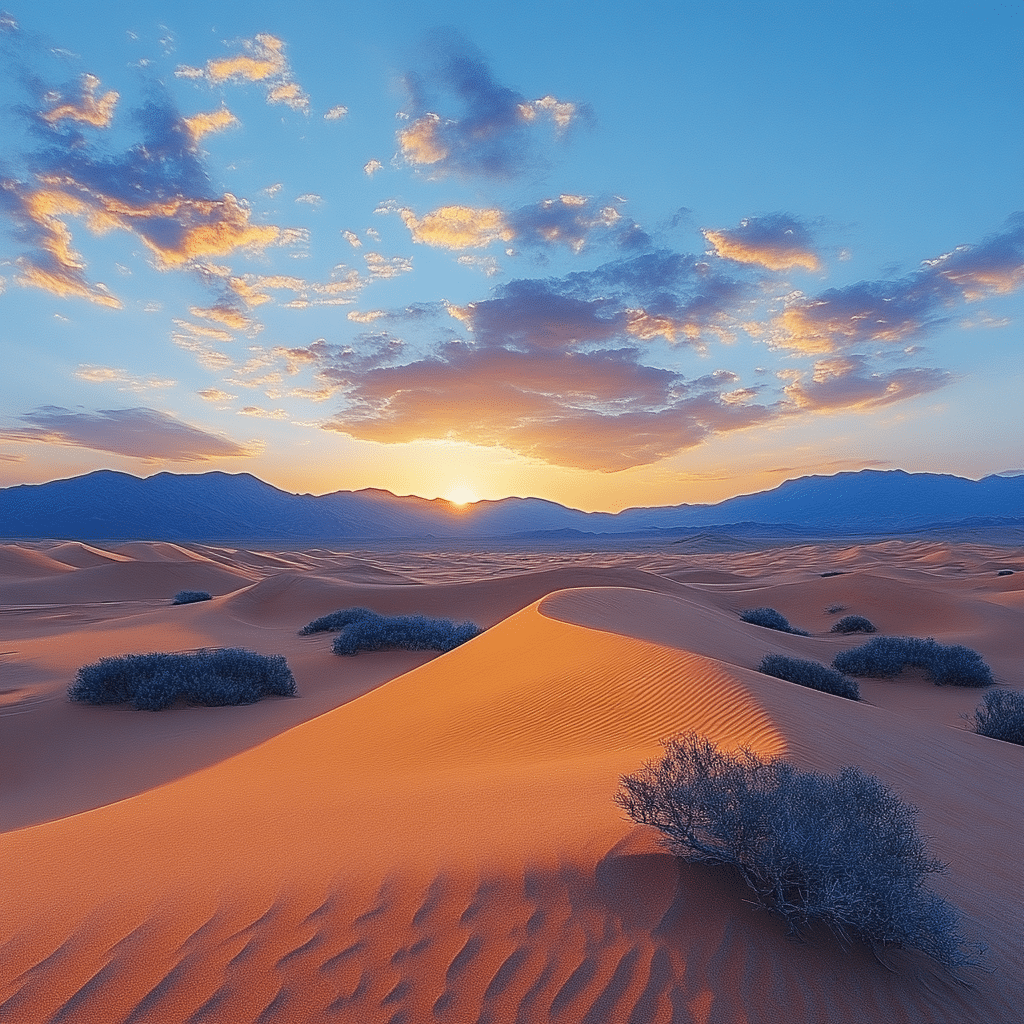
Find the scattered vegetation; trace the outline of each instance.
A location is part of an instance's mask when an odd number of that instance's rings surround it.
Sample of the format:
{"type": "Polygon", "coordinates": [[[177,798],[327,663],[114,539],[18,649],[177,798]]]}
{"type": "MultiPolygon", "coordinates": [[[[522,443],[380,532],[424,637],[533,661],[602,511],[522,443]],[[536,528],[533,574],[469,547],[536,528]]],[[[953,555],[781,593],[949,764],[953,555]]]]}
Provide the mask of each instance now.
{"type": "Polygon", "coordinates": [[[858,615],[848,615],[836,621],[831,628],[831,632],[841,633],[846,634],[859,632],[862,633],[873,633],[877,632],[877,628],[865,617],[858,615]]]}
{"type": "Polygon", "coordinates": [[[296,692],[295,680],[283,656],[264,656],[242,648],[205,650],[186,653],[152,653],[108,657],[79,669],[75,681],[68,691],[69,699],[97,705],[131,702],[136,709],[155,711],[165,709],[178,701],[209,706],[252,704],[269,695],[294,696],[296,692]]]}
{"type": "Polygon", "coordinates": [[[706,738],[691,733],[670,741],[660,762],[650,762],[634,775],[624,777],[616,801],[635,821],[659,828],[669,851],[686,860],[735,866],[762,905],[782,915],[795,935],[812,923],[822,921],[841,937],[857,937],[877,948],[917,948],[947,967],[975,963],[962,936],[957,911],[925,886],[927,875],[945,870],[943,864],[929,856],[915,826],[916,808],[902,802],[877,779],[854,767],[845,767],[835,776],[801,771],[785,761],[763,759],[749,750],[725,754],[706,738]]]}
{"type": "Polygon", "coordinates": [[[747,609],[740,612],[741,620],[766,628],[797,635],[809,636],[809,633],[791,626],[787,619],[774,609],[766,607],[747,609]]]}
{"type": "Polygon", "coordinates": [[[360,619],[377,616],[377,613],[363,607],[355,607],[336,611],[316,619],[299,629],[299,635],[310,635],[322,632],[330,632],[342,630],[350,624],[360,619]]]}
{"type": "Polygon", "coordinates": [[[774,654],[766,654],[758,668],[761,673],[785,680],[796,684],[848,699],[859,700],[860,696],[857,682],[815,661],[805,660],[774,654]]]}
{"type": "Polygon", "coordinates": [[[1006,576],[1014,574],[1014,570],[1010,569],[1002,569],[997,572],[997,576],[1006,576]]]}
{"type": "Polygon", "coordinates": [[[819,573],[820,577],[825,578],[833,577],[845,574],[844,571],[834,570],[819,573]]]}
{"type": "Polygon", "coordinates": [[[483,630],[471,622],[458,623],[448,619],[427,617],[422,615],[386,616],[364,608],[352,608],[338,611],[313,621],[299,631],[302,635],[339,629],[340,633],[331,646],[335,654],[351,656],[363,651],[376,651],[392,649],[450,651],[480,634],[483,630]]]}
{"type": "Polygon", "coordinates": [[[972,723],[977,734],[1024,746],[1024,692],[999,689],[987,693],[975,711],[973,717],[968,719],[972,723]]]}
{"type": "Polygon", "coordinates": [[[836,614],[842,611],[846,610],[846,606],[841,604],[832,604],[827,606],[824,610],[826,614],[836,614]]]}
{"type": "Polygon", "coordinates": [[[179,605],[211,600],[212,596],[209,592],[199,591],[184,590],[179,592],[173,597],[172,605],[179,605]]]}
{"type": "Polygon", "coordinates": [[[833,660],[833,667],[841,672],[856,676],[878,678],[894,677],[908,667],[923,668],[936,685],[951,685],[967,687],[986,687],[994,682],[991,670],[978,653],[962,645],[943,645],[931,638],[923,639],[908,637],[878,637],[861,646],[841,652],[833,660]]]}

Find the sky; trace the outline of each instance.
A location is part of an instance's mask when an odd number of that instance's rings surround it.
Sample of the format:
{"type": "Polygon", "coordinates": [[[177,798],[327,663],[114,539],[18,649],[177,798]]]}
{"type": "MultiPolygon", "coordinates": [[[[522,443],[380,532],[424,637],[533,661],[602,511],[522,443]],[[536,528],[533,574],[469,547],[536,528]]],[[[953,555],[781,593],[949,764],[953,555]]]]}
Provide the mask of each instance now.
{"type": "Polygon", "coordinates": [[[317,493],[369,487],[458,501],[533,495],[587,510],[718,501],[805,475],[873,468],[983,475],[1023,470],[1021,396],[1024,392],[1024,3],[950,2],[602,2],[236,2],[97,4],[8,0],[0,17],[0,299],[0,486],[43,482],[106,468],[136,474],[246,471],[288,491],[317,493]]]}

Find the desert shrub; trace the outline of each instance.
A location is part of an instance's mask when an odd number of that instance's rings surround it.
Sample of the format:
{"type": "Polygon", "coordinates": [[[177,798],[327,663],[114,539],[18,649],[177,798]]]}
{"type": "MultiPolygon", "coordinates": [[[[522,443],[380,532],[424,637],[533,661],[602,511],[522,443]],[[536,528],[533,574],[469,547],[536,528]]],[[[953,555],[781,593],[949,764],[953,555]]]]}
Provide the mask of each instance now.
{"type": "Polygon", "coordinates": [[[828,578],[837,576],[845,574],[844,571],[834,570],[819,573],[821,578],[828,578]]]}
{"type": "Polygon", "coordinates": [[[970,719],[977,734],[1024,746],[1024,692],[999,689],[986,694],[970,719]]]}
{"type": "Polygon", "coordinates": [[[211,600],[212,596],[209,592],[199,591],[184,590],[179,592],[173,597],[172,605],[178,605],[211,600]]]}
{"type": "Polygon", "coordinates": [[[860,696],[857,682],[815,661],[805,660],[774,654],[767,654],[762,660],[758,669],[761,673],[837,696],[859,701],[860,696]]]}
{"type": "Polygon", "coordinates": [[[324,632],[340,631],[351,623],[363,618],[378,616],[375,612],[363,607],[354,607],[336,611],[313,620],[299,630],[299,635],[309,635],[324,632]]]}
{"type": "Polygon", "coordinates": [[[846,606],[841,604],[835,603],[827,606],[824,610],[827,614],[836,614],[846,609],[846,606]]]}
{"type": "Polygon", "coordinates": [[[1008,576],[1014,574],[1014,570],[1010,569],[1002,569],[997,572],[997,576],[1008,576]]]}
{"type": "Polygon", "coordinates": [[[917,948],[948,967],[974,962],[960,933],[958,912],[925,886],[926,876],[945,867],[929,855],[915,827],[916,808],[902,802],[877,779],[854,767],[845,767],[835,776],[801,771],[785,761],[763,759],[749,750],[726,754],[706,738],[692,733],[669,741],[663,758],[624,778],[616,801],[636,821],[661,830],[665,847],[684,860],[733,865],[764,906],[782,915],[795,935],[812,923],[822,921],[841,937],[857,937],[876,947],[917,948]]]}
{"type": "Polygon", "coordinates": [[[334,641],[332,647],[335,654],[352,656],[362,651],[376,651],[392,649],[450,651],[480,634],[483,630],[471,622],[457,623],[449,619],[429,618],[421,615],[405,616],[385,616],[372,613],[351,620],[334,641]]]}
{"type": "Polygon", "coordinates": [[[925,639],[906,637],[878,637],[863,645],[837,654],[832,664],[837,671],[856,676],[879,678],[893,677],[909,666],[924,669],[936,685],[951,685],[967,687],[984,687],[994,683],[991,670],[978,653],[962,645],[942,645],[931,638],[925,639]]]}
{"type": "Polygon", "coordinates": [[[831,628],[831,632],[834,632],[846,634],[858,632],[865,633],[873,633],[877,632],[877,628],[865,617],[858,615],[848,615],[836,621],[831,628]]]}
{"type": "Polygon", "coordinates": [[[771,629],[797,635],[808,636],[807,632],[791,626],[787,619],[774,609],[766,607],[747,609],[740,612],[740,617],[743,621],[771,629]]]}
{"type": "Polygon", "coordinates": [[[68,691],[69,699],[97,705],[129,702],[141,710],[162,710],[180,700],[190,703],[211,706],[251,704],[268,695],[293,696],[296,692],[294,678],[283,656],[264,656],[251,651],[235,648],[207,650],[185,653],[151,653],[108,657],[79,669],[75,681],[68,691]]]}

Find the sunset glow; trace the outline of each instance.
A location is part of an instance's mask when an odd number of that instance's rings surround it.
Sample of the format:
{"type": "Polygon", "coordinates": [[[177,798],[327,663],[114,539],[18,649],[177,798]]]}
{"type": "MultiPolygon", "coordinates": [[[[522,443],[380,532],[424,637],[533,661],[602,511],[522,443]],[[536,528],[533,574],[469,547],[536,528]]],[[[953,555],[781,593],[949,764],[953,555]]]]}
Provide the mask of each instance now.
{"type": "Polygon", "coordinates": [[[1020,135],[1004,128],[1023,121],[1019,7],[839,6],[825,18],[807,18],[801,4],[670,5],[623,24],[620,8],[522,3],[501,11],[461,2],[446,6],[441,28],[425,6],[390,0],[341,13],[330,6],[210,3],[199,13],[147,0],[127,9],[69,10],[17,0],[0,17],[4,159],[0,197],[0,300],[8,371],[0,384],[0,487],[110,468],[133,473],[243,471],[295,492],[377,487],[464,502],[531,494],[589,510],[724,499],[796,476],[872,467],[980,475],[1019,468],[1020,333],[1024,260],[1020,135]]]}

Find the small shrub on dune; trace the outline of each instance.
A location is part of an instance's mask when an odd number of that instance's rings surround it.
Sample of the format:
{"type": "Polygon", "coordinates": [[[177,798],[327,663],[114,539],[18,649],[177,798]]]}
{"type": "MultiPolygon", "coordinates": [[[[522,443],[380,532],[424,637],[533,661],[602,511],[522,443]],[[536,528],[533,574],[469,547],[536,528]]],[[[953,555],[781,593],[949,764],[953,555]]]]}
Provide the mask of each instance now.
{"type": "Polygon", "coordinates": [[[212,596],[209,592],[199,591],[184,590],[177,593],[173,599],[172,604],[177,605],[193,603],[211,600],[212,596]]]}
{"type": "Polygon", "coordinates": [[[826,614],[836,614],[846,609],[845,605],[835,603],[827,606],[824,610],[826,614]]]}
{"type": "Polygon", "coordinates": [[[687,861],[734,865],[762,905],[782,915],[794,935],[820,920],[841,937],[857,937],[875,948],[917,948],[947,967],[975,963],[961,934],[957,911],[925,886],[926,875],[943,871],[943,864],[929,856],[915,825],[916,808],[904,803],[875,778],[854,767],[845,767],[835,776],[801,771],[785,761],[764,759],[749,750],[725,754],[706,738],[692,733],[670,741],[661,762],[650,762],[634,775],[624,777],[616,802],[637,822],[658,828],[669,851],[687,861]]]}
{"type": "Polygon", "coordinates": [[[109,657],[81,668],[68,692],[69,699],[96,705],[131,702],[137,710],[163,710],[178,701],[208,706],[252,704],[269,695],[294,696],[296,692],[295,680],[283,656],[266,656],[242,649],[217,649],[178,654],[158,653],[109,657]]]}
{"type": "Polygon", "coordinates": [[[977,708],[971,721],[977,734],[1024,746],[1024,692],[1008,690],[995,690],[986,694],[977,708]]]}
{"type": "Polygon", "coordinates": [[[299,635],[310,635],[322,632],[332,632],[342,630],[351,623],[360,619],[377,616],[377,613],[363,607],[354,607],[336,611],[313,620],[299,630],[299,635]]]}
{"type": "Polygon", "coordinates": [[[857,682],[817,662],[768,653],[762,660],[758,669],[761,673],[803,686],[848,699],[859,700],[860,696],[857,682]]]}
{"type": "Polygon", "coordinates": [[[787,619],[774,609],[766,607],[747,609],[740,612],[740,620],[766,628],[797,635],[808,636],[809,633],[791,626],[787,619]]]}
{"type": "Polygon", "coordinates": [[[875,678],[886,678],[896,676],[906,668],[919,668],[925,670],[936,685],[950,685],[979,688],[991,685],[994,681],[991,670],[978,653],[962,645],[942,645],[931,638],[925,639],[906,637],[878,637],[863,645],[837,654],[832,664],[836,670],[850,675],[875,678]]]}
{"type": "Polygon", "coordinates": [[[846,634],[859,632],[862,633],[873,633],[877,632],[877,628],[865,617],[857,615],[848,615],[836,621],[831,628],[831,632],[834,632],[846,634]]]}
{"type": "Polygon", "coordinates": [[[363,651],[377,651],[393,649],[450,651],[480,634],[483,630],[471,622],[457,623],[451,620],[430,618],[421,615],[409,616],[383,616],[372,613],[350,621],[334,641],[332,647],[335,654],[351,656],[363,651]]]}

